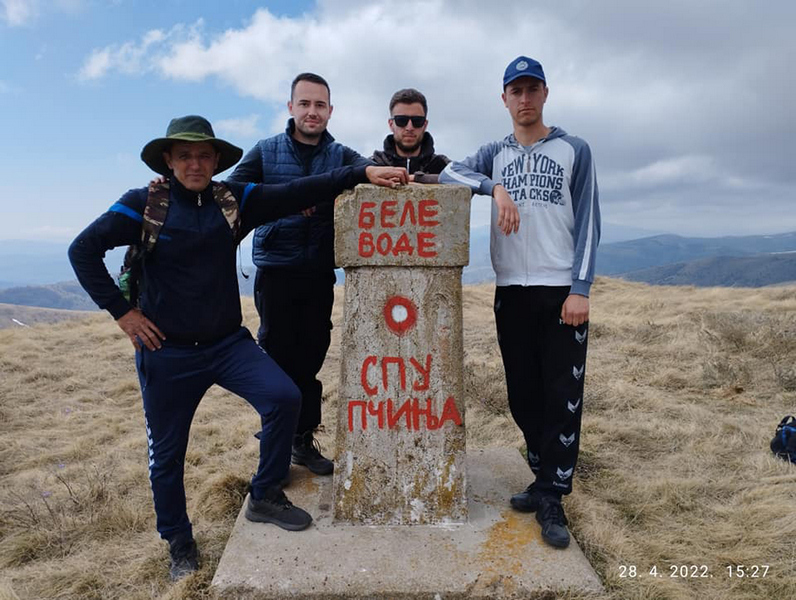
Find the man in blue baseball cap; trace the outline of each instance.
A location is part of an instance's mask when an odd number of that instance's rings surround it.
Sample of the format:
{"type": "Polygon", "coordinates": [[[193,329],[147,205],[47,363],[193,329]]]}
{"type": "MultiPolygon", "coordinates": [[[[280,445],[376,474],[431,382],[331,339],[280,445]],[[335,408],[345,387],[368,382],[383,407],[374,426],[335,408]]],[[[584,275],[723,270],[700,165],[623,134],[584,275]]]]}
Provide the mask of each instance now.
{"type": "Polygon", "coordinates": [[[541,63],[521,55],[510,62],[504,73],[502,98],[513,122],[513,132],[502,140],[482,146],[477,153],[461,162],[450,163],[440,176],[440,183],[466,184],[475,192],[493,196],[491,254],[497,282],[494,306],[498,339],[504,364],[511,412],[526,441],[528,462],[536,479],[523,491],[511,497],[511,506],[518,511],[536,512],[544,541],[555,547],[567,548],[570,538],[560,498],[572,491],[572,478],[578,454],[587,344],[590,288],[594,277],[595,255],[600,233],[600,215],[594,166],[589,145],[560,128],[544,125],[543,111],[549,92],[541,63]]]}

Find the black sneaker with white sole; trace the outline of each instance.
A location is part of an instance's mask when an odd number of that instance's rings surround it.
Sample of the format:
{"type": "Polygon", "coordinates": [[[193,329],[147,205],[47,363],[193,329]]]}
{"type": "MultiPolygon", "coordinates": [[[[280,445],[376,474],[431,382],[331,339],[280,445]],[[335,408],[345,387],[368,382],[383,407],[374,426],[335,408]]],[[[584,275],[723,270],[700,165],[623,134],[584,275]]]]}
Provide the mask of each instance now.
{"type": "Polygon", "coordinates": [[[275,486],[267,489],[262,499],[255,499],[251,493],[248,499],[245,516],[250,521],[274,524],[286,530],[295,531],[306,529],[312,522],[312,516],[302,509],[293,505],[288,499],[280,487],[275,486]]]}
{"type": "Polygon", "coordinates": [[[548,544],[557,548],[567,548],[570,542],[570,535],[566,527],[568,523],[559,497],[545,495],[540,499],[539,506],[536,512],[536,519],[541,525],[541,532],[543,540],[548,544]]]}

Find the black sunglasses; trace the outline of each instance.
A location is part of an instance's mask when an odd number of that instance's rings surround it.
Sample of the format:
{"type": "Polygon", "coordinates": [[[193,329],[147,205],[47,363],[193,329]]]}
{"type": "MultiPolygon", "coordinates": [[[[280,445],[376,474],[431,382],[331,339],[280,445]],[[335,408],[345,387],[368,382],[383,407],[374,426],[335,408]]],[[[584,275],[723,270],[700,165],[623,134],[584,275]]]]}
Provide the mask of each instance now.
{"type": "Polygon", "coordinates": [[[402,128],[407,126],[410,119],[414,128],[418,129],[423,127],[426,121],[425,116],[415,116],[395,115],[391,118],[397,126],[402,128]]]}

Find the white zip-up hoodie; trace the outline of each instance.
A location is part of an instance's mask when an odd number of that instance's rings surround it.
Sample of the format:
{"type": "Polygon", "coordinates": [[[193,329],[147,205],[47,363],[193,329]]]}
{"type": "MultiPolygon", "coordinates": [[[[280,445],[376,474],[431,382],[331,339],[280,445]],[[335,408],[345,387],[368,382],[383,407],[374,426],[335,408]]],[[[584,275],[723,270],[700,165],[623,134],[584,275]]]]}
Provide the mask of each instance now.
{"type": "Polygon", "coordinates": [[[590,148],[586,142],[553,126],[548,136],[528,148],[519,144],[513,134],[500,141],[483,145],[477,153],[461,162],[451,162],[440,175],[439,183],[468,185],[473,192],[491,196],[495,185],[502,184],[513,199],[520,213],[520,231],[505,236],[497,226],[497,206],[492,202],[491,235],[490,250],[497,286],[519,285],[528,286],[571,286],[571,293],[587,296],[594,278],[595,254],[600,235],[600,216],[596,176],[590,148]]]}

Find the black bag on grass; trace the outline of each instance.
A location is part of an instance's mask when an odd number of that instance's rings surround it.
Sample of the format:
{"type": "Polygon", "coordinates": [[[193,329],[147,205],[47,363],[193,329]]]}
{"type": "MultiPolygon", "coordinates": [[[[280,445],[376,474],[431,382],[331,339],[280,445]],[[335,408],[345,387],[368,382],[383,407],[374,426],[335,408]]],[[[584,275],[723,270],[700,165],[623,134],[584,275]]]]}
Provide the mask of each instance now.
{"type": "Polygon", "coordinates": [[[783,418],[777,427],[775,435],[771,442],[770,446],[772,451],[776,456],[790,461],[796,464],[796,419],[791,414],[783,418]]]}

